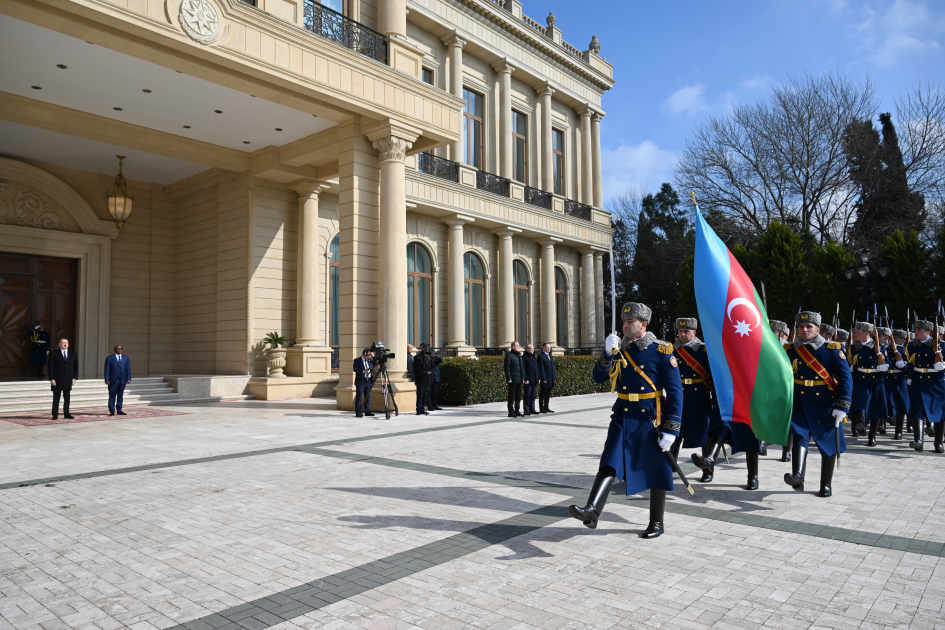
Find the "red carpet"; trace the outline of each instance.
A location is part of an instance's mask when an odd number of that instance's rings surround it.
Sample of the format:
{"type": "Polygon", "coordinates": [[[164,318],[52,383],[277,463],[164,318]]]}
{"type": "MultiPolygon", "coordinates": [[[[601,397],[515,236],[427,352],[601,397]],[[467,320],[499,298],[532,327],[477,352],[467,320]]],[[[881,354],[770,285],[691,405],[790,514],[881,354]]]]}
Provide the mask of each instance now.
{"type": "Polygon", "coordinates": [[[147,407],[134,407],[125,409],[126,416],[110,416],[107,407],[75,410],[71,412],[75,419],[64,419],[61,413],[58,419],[52,420],[50,412],[22,412],[4,416],[0,415],[1,420],[25,426],[33,426],[50,425],[125,419],[176,416],[191,414],[169,411],[147,407]]]}

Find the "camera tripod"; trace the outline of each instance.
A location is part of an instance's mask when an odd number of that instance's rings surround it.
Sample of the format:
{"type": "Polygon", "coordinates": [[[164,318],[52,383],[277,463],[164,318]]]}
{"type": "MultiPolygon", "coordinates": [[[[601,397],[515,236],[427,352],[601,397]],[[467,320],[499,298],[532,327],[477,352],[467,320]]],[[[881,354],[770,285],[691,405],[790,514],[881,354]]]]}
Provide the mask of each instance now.
{"type": "Polygon", "coordinates": [[[391,414],[392,407],[395,415],[399,417],[399,410],[394,396],[394,392],[390,384],[386,362],[379,365],[377,377],[381,385],[381,390],[384,402],[385,418],[390,420],[391,414]]]}

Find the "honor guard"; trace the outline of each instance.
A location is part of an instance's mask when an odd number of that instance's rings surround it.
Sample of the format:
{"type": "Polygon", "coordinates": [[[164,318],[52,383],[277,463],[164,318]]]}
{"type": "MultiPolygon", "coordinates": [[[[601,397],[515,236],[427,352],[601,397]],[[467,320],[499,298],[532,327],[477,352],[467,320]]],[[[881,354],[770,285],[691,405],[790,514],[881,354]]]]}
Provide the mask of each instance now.
{"type": "Polygon", "coordinates": [[[680,431],[683,397],[678,364],[671,344],[660,341],[646,329],[652,312],[645,304],[631,302],[624,305],[622,312],[624,337],[622,341],[614,333],[607,337],[604,352],[594,367],[593,380],[598,383],[611,382],[612,391],[617,393],[607,437],[596,478],[585,507],[570,505],[570,513],[590,528],[595,528],[611,487],[616,479],[625,479],[627,496],[650,489],[650,522],[642,538],[654,538],[662,535],[666,492],[673,490],[673,469],[667,455],[680,431]]]}
{"type": "MultiPolygon", "coordinates": [[[[786,323],[778,320],[770,320],[769,325],[782,345],[789,341],[790,334],[790,330],[786,323]]],[[[782,454],[780,462],[790,462],[793,439],[793,435],[789,432],[787,444],[782,447],[782,454]]]]}
{"type": "Polygon", "coordinates": [[[909,445],[919,452],[923,452],[923,418],[928,418],[934,429],[934,446],[937,453],[944,453],[945,423],[942,418],[945,413],[945,363],[942,358],[945,348],[945,344],[940,340],[937,344],[930,333],[935,330],[935,324],[930,321],[920,320],[915,323],[915,339],[905,345],[910,408],[908,413],[913,425],[915,440],[909,445]]]}
{"type": "Polygon", "coordinates": [[[905,345],[908,334],[905,330],[897,329],[892,331],[892,342],[887,353],[888,360],[891,366],[885,377],[885,385],[887,396],[888,415],[895,421],[893,440],[902,440],[903,427],[909,408],[909,402],[908,387],[906,383],[906,372],[907,364],[905,360],[906,354],[905,345]]]}
{"type": "Polygon", "coordinates": [[[34,374],[38,379],[42,379],[44,368],[47,363],[47,359],[51,346],[51,337],[49,331],[44,328],[44,321],[39,321],[35,327],[33,332],[30,336],[31,347],[29,363],[33,368],[34,374]]]}
{"type": "Polygon", "coordinates": [[[837,340],[841,345],[841,349],[846,353],[848,349],[849,345],[849,332],[843,329],[837,329],[837,340]]]}
{"type": "Polygon", "coordinates": [[[851,407],[852,379],[849,364],[839,343],[826,341],[819,333],[820,314],[812,312],[800,312],[796,317],[797,335],[794,343],[785,345],[794,373],[794,399],[791,422],[791,431],[794,441],[793,446],[792,473],[786,473],[783,480],[797,491],[803,491],[809,442],[813,436],[822,457],[819,497],[832,496],[832,476],[838,454],[846,451],[845,439],[840,424],[851,407]]]}
{"type": "Polygon", "coordinates": [[[890,397],[890,371],[895,369],[895,351],[892,346],[892,329],[887,327],[876,326],[875,330],[879,341],[880,348],[888,368],[883,374],[884,387],[884,391],[886,402],[886,414],[880,420],[878,425],[877,434],[886,436],[886,429],[887,421],[892,413],[889,401],[890,397]]]}
{"type": "Polygon", "coordinates": [[[889,369],[889,363],[880,364],[872,335],[874,328],[870,322],[857,322],[854,327],[854,339],[849,352],[853,378],[852,408],[853,436],[865,433],[864,418],[869,427],[867,446],[876,446],[875,436],[881,419],[887,416],[886,400],[883,373],[889,369]]]}
{"type": "Polygon", "coordinates": [[[833,326],[826,324],[822,324],[820,333],[823,338],[828,341],[832,340],[836,330],[833,326]]]}
{"type": "Polygon", "coordinates": [[[691,455],[692,462],[704,472],[700,482],[711,482],[714,477],[714,468],[718,461],[718,457],[725,444],[729,444],[733,455],[740,452],[745,452],[748,474],[746,490],[755,490],[759,489],[758,462],[759,455],[765,455],[765,443],[756,438],[749,425],[741,422],[723,421],[717,403],[714,399],[710,413],[709,438],[701,456],[695,453],[691,455]]]}
{"type": "Polygon", "coordinates": [[[674,455],[678,456],[679,449],[702,447],[706,443],[709,426],[709,412],[713,402],[713,389],[706,345],[696,336],[698,321],[694,318],[679,318],[676,320],[677,338],[674,344],[674,352],[679,368],[683,392],[682,426],[680,434],[673,447],[674,455]]]}

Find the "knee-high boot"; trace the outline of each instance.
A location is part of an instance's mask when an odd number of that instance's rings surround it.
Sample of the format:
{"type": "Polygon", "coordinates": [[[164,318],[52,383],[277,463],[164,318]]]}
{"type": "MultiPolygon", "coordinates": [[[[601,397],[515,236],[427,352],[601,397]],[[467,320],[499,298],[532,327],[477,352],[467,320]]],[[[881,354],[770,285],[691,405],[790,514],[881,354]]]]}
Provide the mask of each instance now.
{"type": "Polygon", "coordinates": [[[905,414],[897,414],[895,417],[895,427],[894,436],[891,438],[894,440],[902,440],[903,426],[904,424],[905,414]]]}
{"type": "Polygon", "coordinates": [[[707,454],[701,457],[697,454],[692,454],[691,458],[693,463],[698,467],[703,470],[703,475],[700,482],[711,482],[714,475],[714,468],[717,458],[722,447],[722,442],[716,441],[711,441],[707,446],[707,454]]]}
{"type": "Polygon", "coordinates": [[[831,487],[833,472],[834,472],[837,455],[834,455],[826,458],[822,458],[820,489],[818,496],[823,497],[828,497],[832,496],[832,487],[831,487]]]}
{"type": "Polygon", "coordinates": [[[582,508],[575,505],[569,506],[569,511],[574,518],[581,520],[586,527],[593,529],[597,527],[598,520],[605,504],[611,488],[616,479],[613,469],[606,467],[598,472],[589,496],[587,505],[582,508]]]}
{"type": "Polygon", "coordinates": [[[941,421],[933,424],[934,430],[934,451],[937,453],[945,453],[945,428],[945,421],[941,421]]]}
{"type": "Polygon", "coordinates": [[[864,424],[864,410],[857,410],[853,412],[852,432],[854,437],[858,437],[860,435],[866,435],[866,428],[864,424]]]}
{"type": "Polygon", "coordinates": [[[757,490],[759,487],[759,454],[757,453],[746,452],[746,459],[748,474],[746,490],[757,490]]]}
{"type": "Polygon", "coordinates": [[[643,538],[648,539],[659,537],[665,531],[664,522],[664,517],[666,494],[666,490],[660,489],[650,489],[650,519],[648,527],[642,535],[643,538]]]}
{"type": "Polygon", "coordinates": [[[804,491],[804,480],[806,465],[806,460],[808,452],[808,448],[800,445],[796,440],[792,449],[792,473],[785,473],[784,478],[785,483],[791,486],[797,491],[804,491]]]}
{"type": "Polygon", "coordinates": [[[884,417],[880,420],[878,428],[878,434],[881,435],[885,436],[886,434],[886,429],[887,419],[888,418],[884,417]]]}
{"type": "Polygon", "coordinates": [[[934,430],[931,422],[927,419],[924,420],[925,428],[925,432],[927,437],[934,437],[934,430]]]}
{"type": "Polygon", "coordinates": [[[913,419],[913,432],[914,440],[910,442],[910,446],[919,452],[923,452],[924,432],[923,421],[917,418],[913,419]]]}
{"type": "Polygon", "coordinates": [[[782,447],[782,451],[781,462],[791,462],[791,453],[794,437],[793,433],[789,433],[788,440],[786,445],[782,447]]]}
{"type": "Polygon", "coordinates": [[[880,421],[879,419],[873,419],[869,421],[869,429],[867,445],[871,447],[876,446],[876,435],[877,431],[880,421]]]}

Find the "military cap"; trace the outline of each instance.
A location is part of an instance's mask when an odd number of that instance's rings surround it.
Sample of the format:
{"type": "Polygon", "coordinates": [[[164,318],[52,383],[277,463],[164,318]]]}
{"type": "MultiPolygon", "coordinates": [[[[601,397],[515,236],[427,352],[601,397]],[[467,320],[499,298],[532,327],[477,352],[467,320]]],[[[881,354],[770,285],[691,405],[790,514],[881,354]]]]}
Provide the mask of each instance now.
{"type": "Polygon", "coordinates": [[[915,322],[915,329],[922,329],[931,332],[935,330],[935,325],[933,322],[926,320],[919,320],[915,322]]]}
{"type": "Polygon", "coordinates": [[[822,324],[820,328],[821,328],[821,335],[827,338],[832,338],[836,329],[832,326],[827,324],[822,324]]]}
{"type": "Polygon", "coordinates": [[[887,337],[891,336],[892,332],[890,328],[886,327],[877,327],[876,329],[879,335],[885,336],[887,337]]]}
{"type": "Polygon", "coordinates": [[[908,332],[902,329],[895,329],[891,332],[893,337],[899,339],[903,339],[903,340],[908,338],[908,332]]]}
{"type": "Polygon", "coordinates": [[[652,315],[652,310],[643,303],[629,302],[624,305],[622,311],[622,319],[634,318],[648,323],[652,315]]]}
{"type": "Polygon", "coordinates": [[[914,332],[910,332],[909,335],[909,340],[911,341],[915,339],[915,334],[914,332]]]}
{"type": "Polygon", "coordinates": [[[808,311],[801,311],[796,316],[795,321],[795,325],[806,324],[811,324],[818,327],[821,327],[821,316],[819,313],[808,311]]]}
{"type": "Polygon", "coordinates": [[[868,322],[856,322],[854,326],[854,331],[863,331],[868,333],[872,333],[874,328],[872,324],[868,322]]]}
{"type": "Polygon", "coordinates": [[[849,332],[843,329],[837,329],[837,339],[840,341],[847,341],[849,338],[849,332]]]}
{"type": "Polygon", "coordinates": [[[775,333],[779,333],[785,335],[790,335],[790,330],[786,323],[778,320],[769,320],[769,326],[775,333]]]}
{"type": "Polygon", "coordinates": [[[695,318],[678,318],[676,321],[676,326],[677,330],[686,329],[697,331],[698,329],[698,320],[695,318]]]}

